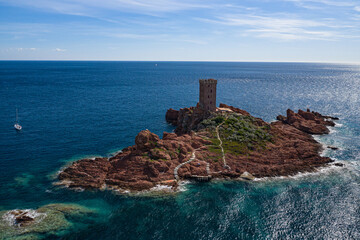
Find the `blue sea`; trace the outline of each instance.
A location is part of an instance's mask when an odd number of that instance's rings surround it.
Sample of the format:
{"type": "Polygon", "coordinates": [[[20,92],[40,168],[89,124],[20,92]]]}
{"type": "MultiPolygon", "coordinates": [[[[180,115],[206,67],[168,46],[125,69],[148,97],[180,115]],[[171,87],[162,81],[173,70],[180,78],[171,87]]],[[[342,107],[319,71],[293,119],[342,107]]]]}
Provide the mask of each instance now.
{"type": "Polygon", "coordinates": [[[360,65],[305,63],[162,62],[17,61],[0,61],[0,210],[37,208],[52,203],[74,203],[98,211],[93,215],[79,219],[67,219],[72,224],[58,231],[48,232],[37,232],[33,237],[54,239],[286,239],[360,239],[360,65]],[[67,164],[84,157],[107,156],[132,144],[138,132],[147,129],[161,136],[164,131],[171,132],[174,128],[165,122],[166,109],[195,106],[198,100],[199,78],[213,78],[218,80],[217,103],[224,103],[241,108],[267,121],[272,121],[280,114],[285,114],[288,107],[294,110],[309,108],[320,113],[341,118],[328,135],[315,138],[324,144],[336,146],[339,150],[325,150],[322,154],[344,164],[344,167],[331,167],[322,169],[318,173],[302,174],[292,177],[260,179],[253,182],[223,181],[204,183],[188,183],[180,193],[168,196],[126,195],[115,194],[109,191],[75,191],[53,185],[58,171],[67,164]],[[17,133],[14,128],[16,107],[23,130],[17,133]]]}

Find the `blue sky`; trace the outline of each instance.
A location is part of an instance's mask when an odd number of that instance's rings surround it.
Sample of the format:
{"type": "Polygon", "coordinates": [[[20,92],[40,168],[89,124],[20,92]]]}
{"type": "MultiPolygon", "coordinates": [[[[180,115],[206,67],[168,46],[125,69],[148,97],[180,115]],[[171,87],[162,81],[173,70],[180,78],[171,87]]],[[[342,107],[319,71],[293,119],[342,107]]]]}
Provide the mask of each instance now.
{"type": "Polygon", "coordinates": [[[0,59],[5,60],[142,60],[169,61],[296,61],[319,62],[347,62],[360,63],[360,0],[243,0],[133,0],[0,0],[0,59]]]}

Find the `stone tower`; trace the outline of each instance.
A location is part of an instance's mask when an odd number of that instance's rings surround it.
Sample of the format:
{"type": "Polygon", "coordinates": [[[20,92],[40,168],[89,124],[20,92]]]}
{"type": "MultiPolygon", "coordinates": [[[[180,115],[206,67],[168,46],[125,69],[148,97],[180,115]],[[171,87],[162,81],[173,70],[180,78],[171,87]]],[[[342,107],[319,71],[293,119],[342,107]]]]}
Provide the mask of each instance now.
{"type": "Polygon", "coordinates": [[[199,97],[199,104],[200,106],[203,110],[214,111],[216,110],[216,90],[217,80],[213,79],[200,79],[199,82],[200,86],[199,97]]]}

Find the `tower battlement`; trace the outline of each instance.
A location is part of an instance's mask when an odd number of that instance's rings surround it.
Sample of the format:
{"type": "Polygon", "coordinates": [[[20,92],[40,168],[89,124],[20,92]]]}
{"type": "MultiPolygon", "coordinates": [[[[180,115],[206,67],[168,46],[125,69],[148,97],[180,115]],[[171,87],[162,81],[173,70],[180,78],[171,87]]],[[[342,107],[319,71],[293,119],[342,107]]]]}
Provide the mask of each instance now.
{"type": "Polygon", "coordinates": [[[205,84],[207,83],[212,84],[216,83],[214,84],[217,84],[217,80],[213,79],[201,79],[200,78],[199,83],[202,84],[206,83],[205,84]]]}
{"type": "Polygon", "coordinates": [[[216,109],[216,92],[217,80],[213,79],[200,79],[199,82],[200,86],[199,97],[199,103],[200,107],[204,110],[211,111],[215,111],[216,109]]]}

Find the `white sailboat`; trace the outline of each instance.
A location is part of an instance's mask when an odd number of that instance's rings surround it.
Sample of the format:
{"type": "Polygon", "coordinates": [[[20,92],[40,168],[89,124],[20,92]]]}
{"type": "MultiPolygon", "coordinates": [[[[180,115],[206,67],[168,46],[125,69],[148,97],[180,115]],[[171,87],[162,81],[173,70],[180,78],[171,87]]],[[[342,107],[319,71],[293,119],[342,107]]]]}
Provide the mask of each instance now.
{"type": "Polygon", "coordinates": [[[18,122],[18,110],[16,107],[16,121],[14,125],[14,128],[18,131],[19,131],[23,128],[22,127],[18,122]]]}

